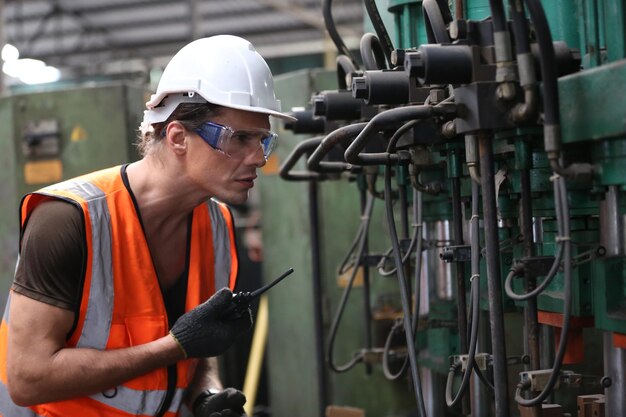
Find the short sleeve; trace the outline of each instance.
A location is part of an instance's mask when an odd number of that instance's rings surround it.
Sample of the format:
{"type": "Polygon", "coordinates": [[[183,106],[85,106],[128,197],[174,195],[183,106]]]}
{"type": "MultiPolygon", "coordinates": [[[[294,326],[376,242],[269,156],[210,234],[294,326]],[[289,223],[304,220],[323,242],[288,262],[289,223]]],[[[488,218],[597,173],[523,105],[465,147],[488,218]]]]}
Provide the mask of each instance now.
{"type": "Polygon", "coordinates": [[[43,202],[35,208],[29,217],[23,233],[20,255],[12,290],[30,298],[65,309],[77,312],[79,307],[86,255],[85,240],[85,228],[83,218],[79,208],[73,204],[62,200],[51,199],[43,202]]]}

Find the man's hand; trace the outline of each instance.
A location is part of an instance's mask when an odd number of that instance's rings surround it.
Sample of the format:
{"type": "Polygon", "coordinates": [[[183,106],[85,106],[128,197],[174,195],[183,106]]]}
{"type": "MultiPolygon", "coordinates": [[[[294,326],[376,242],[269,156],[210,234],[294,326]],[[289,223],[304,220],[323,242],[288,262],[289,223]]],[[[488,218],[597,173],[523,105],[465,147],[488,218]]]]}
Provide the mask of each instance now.
{"type": "Polygon", "coordinates": [[[196,358],[218,356],[228,349],[237,337],[252,326],[252,318],[250,313],[235,317],[231,316],[222,317],[226,309],[234,304],[232,300],[233,294],[228,288],[223,288],[205,302],[180,317],[169,332],[177,342],[187,357],[192,357],[196,358]]]}
{"type": "Polygon", "coordinates": [[[194,403],[193,412],[195,417],[245,417],[243,406],[246,402],[245,395],[240,391],[233,388],[228,388],[216,394],[202,393],[194,403]]]}

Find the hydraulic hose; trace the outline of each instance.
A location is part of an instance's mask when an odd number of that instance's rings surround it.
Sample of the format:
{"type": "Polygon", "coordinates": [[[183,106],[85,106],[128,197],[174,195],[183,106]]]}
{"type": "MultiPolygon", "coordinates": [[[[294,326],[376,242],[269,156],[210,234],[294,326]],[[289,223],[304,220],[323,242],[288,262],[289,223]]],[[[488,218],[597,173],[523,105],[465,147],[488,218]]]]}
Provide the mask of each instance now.
{"type": "Polygon", "coordinates": [[[452,382],[455,372],[454,366],[450,370],[446,384],[446,403],[448,407],[453,407],[457,405],[466,393],[469,387],[472,371],[476,364],[475,359],[478,337],[480,310],[480,253],[479,216],[478,212],[479,206],[479,185],[472,181],[472,206],[471,229],[471,269],[472,274],[470,280],[471,284],[472,314],[467,366],[462,378],[460,386],[456,394],[452,396],[452,382]]]}
{"type": "Polygon", "coordinates": [[[553,263],[547,275],[539,285],[532,291],[522,294],[515,293],[512,287],[512,281],[514,277],[521,275],[522,271],[515,268],[511,269],[505,280],[505,291],[508,297],[517,301],[523,301],[535,298],[541,294],[550,284],[561,266],[564,252],[564,242],[560,242],[558,245],[557,252],[553,263]]]}
{"type": "Polygon", "coordinates": [[[347,76],[352,73],[357,71],[357,69],[351,58],[345,55],[341,54],[336,57],[338,84],[338,90],[346,90],[348,87],[347,76]]]}
{"type": "Polygon", "coordinates": [[[364,0],[365,7],[380,42],[383,51],[388,63],[391,65],[391,54],[394,49],[393,44],[385,27],[382,19],[379,13],[376,5],[375,0],[364,0]]]}
{"type": "Polygon", "coordinates": [[[491,137],[484,133],[479,133],[479,145],[482,198],[483,204],[486,256],[490,322],[492,342],[493,365],[495,396],[495,412],[497,417],[509,417],[508,383],[507,378],[506,350],[502,293],[500,270],[500,252],[497,221],[496,196],[494,177],[494,161],[491,137]]]}
{"type": "Polygon", "coordinates": [[[544,388],[536,397],[529,399],[524,399],[521,395],[521,390],[526,387],[520,383],[515,390],[515,399],[518,404],[525,407],[530,407],[539,405],[550,395],[559,379],[564,355],[567,348],[567,341],[569,333],[571,314],[572,299],[571,278],[572,267],[571,262],[571,247],[569,209],[565,182],[563,177],[557,176],[557,178],[553,178],[555,191],[555,206],[557,209],[557,223],[559,230],[559,235],[558,239],[563,243],[564,258],[563,269],[564,282],[563,297],[563,320],[561,330],[561,337],[551,373],[549,379],[544,388]]]}
{"type": "Polygon", "coordinates": [[[399,154],[386,152],[382,153],[374,153],[360,154],[371,135],[388,126],[413,120],[421,120],[436,116],[453,115],[456,111],[456,107],[449,108],[446,106],[415,105],[395,108],[379,113],[371,119],[348,148],[344,155],[347,162],[357,165],[378,165],[398,162],[400,158],[399,154]]]}
{"type": "Polygon", "coordinates": [[[431,43],[443,44],[450,43],[450,38],[446,28],[446,24],[439,4],[437,0],[423,0],[422,5],[424,13],[424,17],[427,34],[428,42],[431,43]]]}
{"type": "Polygon", "coordinates": [[[306,181],[321,180],[326,178],[325,176],[317,172],[307,171],[291,171],[299,159],[302,155],[311,151],[319,146],[323,138],[322,136],[303,140],[296,145],[280,167],[279,172],[280,177],[288,181],[306,181]]]}
{"type": "Polygon", "coordinates": [[[387,221],[397,269],[397,275],[399,284],[403,314],[403,323],[407,346],[413,388],[417,404],[418,417],[427,417],[423,395],[421,388],[421,381],[418,367],[416,350],[411,321],[411,302],[408,293],[407,283],[401,263],[402,259],[395,223],[391,191],[391,165],[385,165],[384,184],[385,204],[387,221]]]}
{"type": "MultiPolygon", "coordinates": [[[[412,120],[401,126],[393,135],[389,141],[387,151],[389,153],[393,152],[398,141],[405,133],[414,127],[418,123],[422,120],[412,120]]],[[[420,239],[422,234],[418,234],[418,228],[420,233],[421,231],[421,220],[417,221],[420,226],[415,228],[410,240],[409,247],[402,259],[402,263],[404,266],[410,258],[414,246],[420,235],[420,239]]],[[[396,272],[396,268],[389,270],[384,270],[384,265],[389,256],[393,251],[393,246],[383,254],[377,266],[379,274],[382,276],[390,276],[396,272]]],[[[416,215],[414,212],[414,219],[416,215]]]]}
{"type": "Polygon", "coordinates": [[[354,67],[357,68],[359,66],[354,56],[344,43],[336,27],[334,20],[332,16],[331,4],[332,0],[323,0],[322,8],[325,25],[328,33],[331,39],[335,45],[339,53],[349,57],[352,62],[354,67]]]}
{"type": "Polygon", "coordinates": [[[492,18],[492,23],[494,28],[494,32],[503,32],[507,30],[505,12],[502,0],[489,0],[490,9],[492,18]]]}
{"type": "MultiPolygon", "coordinates": [[[[364,337],[365,352],[371,351],[373,346],[372,340],[372,329],[371,302],[370,295],[371,291],[369,270],[369,266],[367,263],[363,269],[363,313],[364,337]]],[[[361,210],[365,211],[368,201],[368,192],[366,188],[361,186],[360,188],[359,186],[361,210]]],[[[363,240],[364,238],[363,250],[364,254],[369,254],[369,243],[367,230],[365,230],[363,240]]],[[[372,364],[366,361],[365,366],[366,374],[371,376],[372,370],[372,364]]]]}
{"type": "MultiPolygon", "coordinates": [[[[419,316],[421,293],[421,278],[422,256],[423,245],[422,232],[422,213],[423,195],[420,191],[414,190],[413,197],[413,205],[414,233],[417,243],[415,247],[414,292],[415,303],[411,320],[413,335],[417,330],[419,316]]],[[[391,349],[391,341],[396,332],[402,327],[402,321],[395,323],[386,339],[383,352],[382,365],[383,374],[389,380],[394,380],[400,377],[405,371],[409,361],[408,354],[405,358],[401,366],[395,373],[390,370],[389,357],[389,352],[391,349]]],[[[394,268],[394,274],[397,268],[394,268]]]]}
{"type": "Polygon", "coordinates": [[[388,68],[385,61],[385,54],[379,39],[373,33],[365,33],[360,40],[360,51],[364,66],[366,70],[380,70],[388,68]]]}
{"type": "Polygon", "coordinates": [[[351,170],[357,167],[345,162],[323,162],[322,160],[330,151],[334,147],[339,143],[345,140],[350,140],[359,134],[367,124],[365,123],[357,123],[345,126],[337,129],[330,133],[320,141],[319,145],[307,160],[307,165],[310,170],[316,172],[341,172],[351,170]]]}
{"type": "Polygon", "coordinates": [[[328,355],[328,363],[331,370],[337,373],[341,373],[346,372],[363,360],[363,354],[359,353],[346,363],[342,365],[336,365],[334,362],[334,345],[336,338],[338,329],[359,268],[362,263],[363,258],[367,241],[367,235],[371,218],[371,214],[373,209],[374,197],[368,194],[367,200],[361,218],[362,219],[358,231],[360,235],[355,261],[350,277],[342,295],[335,315],[333,320],[329,334],[328,355]]]}

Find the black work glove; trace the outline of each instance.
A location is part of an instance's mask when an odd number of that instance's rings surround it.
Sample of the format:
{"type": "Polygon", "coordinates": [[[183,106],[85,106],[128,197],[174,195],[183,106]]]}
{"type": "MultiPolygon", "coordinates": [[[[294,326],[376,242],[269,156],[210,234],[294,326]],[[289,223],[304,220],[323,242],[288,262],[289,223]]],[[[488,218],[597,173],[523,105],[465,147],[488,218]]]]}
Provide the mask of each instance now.
{"type": "Polygon", "coordinates": [[[194,402],[193,411],[195,417],[242,417],[246,416],[243,406],[246,402],[246,396],[240,391],[233,388],[228,388],[216,394],[201,393],[194,402]]]}
{"type": "Polygon", "coordinates": [[[217,356],[227,350],[238,336],[250,328],[252,324],[252,318],[249,309],[244,314],[228,315],[224,316],[225,310],[234,304],[232,300],[233,295],[229,288],[222,288],[205,302],[179,318],[172,327],[170,333],[178,343],[187,357],[199,358],[217,356]]]}

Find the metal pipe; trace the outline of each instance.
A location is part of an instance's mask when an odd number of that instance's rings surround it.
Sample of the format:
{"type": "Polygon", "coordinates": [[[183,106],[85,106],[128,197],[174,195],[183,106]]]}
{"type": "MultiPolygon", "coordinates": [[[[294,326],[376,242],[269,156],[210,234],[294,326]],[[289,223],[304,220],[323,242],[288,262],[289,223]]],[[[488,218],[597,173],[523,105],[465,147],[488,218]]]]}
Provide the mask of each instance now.
{"type": "Polygon", "coordinates": [[[325,179],[325,176],[316,172],[308,171],[292,171],[292,169],[302,155],[311,151],[319,146],[322,141],[323,137],[314,137],[302,141],[295,146],[279,168],[279,174],[282,179],[289,181],[310,181],[319,179],[320,180],[325,179]]]}
{"type": "MultiPolygon", "coordinates": [[[[365,262],[362,263],[363,279],[363,302],[364,336],[364,343],[366,351],[371,351],[372,347],[372,322],[371,311],[370,290],[369,267],[365,260],[369,252],[368,231],[364,229],[363,256],[361,259],[365,262]]],[[[360,187],[360,196],[361,212],[366,213],[367,197],[367,191],[366,187],[360,187]]],[[[371,375],[372,371],[372,367],[370,363],[366,361],[365,364],[365,370],[367,375],[371,375]]],[[[355,268],[361,267],[361,265],[356,264],[355,268]]]]}
{"type": "MultiPolygon", "coordinates": [[[[460,343],[460,352],[468,352],[467,323],[467,308],[464,264],[460,262],[455,263],[456,275],[456,281],[457,321],[460,343]]],[[[452,195],[453,223],[454,245],[464,245],[463,234],[463,221],[461,195],[461,186],[459,177],[450,178],[451,183],[452,195]]],[[[462,414],[467,416],[470,412],[469,404],[467,395],[462,403],[462,414]]]]}
{"type": "Polygon", "coordinates": [[[318,192],[318,183],[313,181],[308,184],[310,230],[312,281],[313,309],[315,347],[316,369],[316,373],[318,408],[319,415],[323,415],[325,411],[327,403],[327,384],[325,374],[325,355],[324,348],[322,302],[322,291],[321,268],[319,225],[318,192]]]}
{"type": "Polygon", "coordinates": [[[606,403],[606,416],[626,416],[626,395],[623,394],[626,392],[626,350],[614,347],[611,333],[607,331],[604,335],[604,374],[611,378],[612,385],[605,389],[606,403]]]}
{"type": "MultiPolygon", "coordinates": [[[[521,178],[521,227],[523,239],[524,257],[529,258],[534,256],[535,252],[533,238],[532,210],[531,184],[530,169],[523,169],[520,174],[521,178]]],[[[534,297],[527,300],[524,311],[525,347],[525,351],[530,357],[530,370],[536,370],[540,369],[539,343],[539,326],[538,321],[537,298],[534,297]]],[[[528,273],[525,277],[525,292],[528,293],[535,289],[536,285],[536,277],[528,273]]],[[[537,417],[541,416],[541,406],[535,406],[532,410],[532,414],[537,417]]]]}
{"type": "Polygon", "coordinates": [[[502,286],[500,274],[500,250],[498,237],[496,199],[494,175],[494,162],[491,136],[484,133],[479,133],[479,147],[481,180],[485,236],[489,309],[490,322],[492,341],[493,365],[495,396],[495,417],[509,417],[509,406],[507,372],[503,305],[502,298],[502,286]]]}

